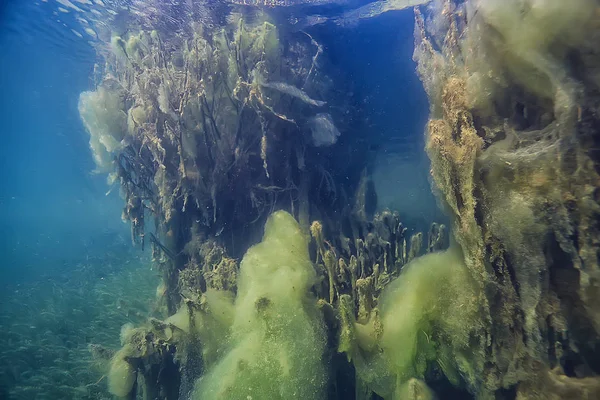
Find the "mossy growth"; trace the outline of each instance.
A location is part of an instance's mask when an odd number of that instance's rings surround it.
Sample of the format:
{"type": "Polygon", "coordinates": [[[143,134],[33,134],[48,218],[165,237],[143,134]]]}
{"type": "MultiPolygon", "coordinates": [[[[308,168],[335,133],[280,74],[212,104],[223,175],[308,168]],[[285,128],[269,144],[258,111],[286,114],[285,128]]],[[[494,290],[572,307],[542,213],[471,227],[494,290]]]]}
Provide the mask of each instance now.
{"type": "Polygon", "coordinates": [[[133,352],[132,348],[128,345],[126,345],[114,355],[111,361],[108,377],[108,386],[109,392],[117,397],[123,398],[128,396],[132,391],[136,382],[137,374],[136,370],[132,364],[127,359],[133,352]]]}
{"type": "Polygon", "coordinates": [[[192,398],[197,399],[323,399],[326,382],[326,369],[322,359],[325,348],[326,336],[321,316],[316,305],[316,299],[308,292],[317,277],[308,254],[308,238],[290,214],[280,211],[271,215],[266,224],[263,241],[249,249],[241,263],[239,279],[229,346],[218,362],[199,379],[192,398]]]}
{"type": "Polygon", "coordinates": [[[379,395],[387,399],[404,399],[407,392],[420,392],[419,396],[409,398],[430,398],[431,394],[424,383],[413,379],[424,379],[428,368],[435,368],[443,372],[453,385],[465,384],[472,388],[477,386],[476,370],[480,364],[481,324],[478,288],[464,263],[461,252],[455,248],[447,251],[429,254],[418,258],[405,266],[400,276],[385,288],[379,300],[379,305],[368,324],[352,323],[353,335],[345,335],[356,341],[356,345],[350,345],[345,341],[343,350],[348,352],[356,367],[357,376],[379,395]],[[411,382],[419,382],[419,390],[415,390],[411,382]]]}

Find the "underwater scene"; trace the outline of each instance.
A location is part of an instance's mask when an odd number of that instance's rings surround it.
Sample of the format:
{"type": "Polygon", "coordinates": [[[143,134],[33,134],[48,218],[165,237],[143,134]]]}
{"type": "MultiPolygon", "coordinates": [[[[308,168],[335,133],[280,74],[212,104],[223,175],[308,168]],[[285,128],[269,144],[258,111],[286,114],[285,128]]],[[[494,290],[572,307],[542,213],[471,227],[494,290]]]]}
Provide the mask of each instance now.
{"type": "Polygon", "coordinates": [[[0,400],[108,399],[149,400],[529,400],[600,399],[600,0],[0,0],[0,134],[0,400]]]}

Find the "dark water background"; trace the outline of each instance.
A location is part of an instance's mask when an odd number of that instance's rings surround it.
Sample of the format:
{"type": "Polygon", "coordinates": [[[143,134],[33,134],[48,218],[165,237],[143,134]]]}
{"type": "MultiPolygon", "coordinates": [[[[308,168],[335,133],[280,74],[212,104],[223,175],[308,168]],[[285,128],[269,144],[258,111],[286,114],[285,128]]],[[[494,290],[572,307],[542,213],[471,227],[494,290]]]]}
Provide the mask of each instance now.
{"type": "MultiPolygon", "coordinates": [[[[46,399],[59,398],[105,398],[104,383],[98,380],[102,374],[90,368],[89,343],[98,343],[115,348],[119,346],[119,329],[125,322],[140,323],[152,310],[152,301],[158,281],[156,272],[151,271],[148,256],[130,245],[129,228],[120,221],[122,202],[116,189],[107,197],[106,176],[93,174],[94,165],[77,108],[79,93],[91,88],[95,53],[87,41],[71,32],[79,26],[74,14],[60,12],[56,1],[2,0],[0,6],[0,205],[0,398],[46,399]]],[[[427,160],[423,150],[423,132],[428,110],[427,100],[416,75],[413,60],[413,13],[406,9],[363,22],[351,29],[321,25],[311,31],[325,46],[325,56],[352,79],[368,119],[368,130],[360,133],[376,138],[375,161],[370,168],[378,195],[380,209],[388,207],[399,211],[405,224],[413,230],[425,230],[431,222],[443,220],[429,186],[427,160]]]]}

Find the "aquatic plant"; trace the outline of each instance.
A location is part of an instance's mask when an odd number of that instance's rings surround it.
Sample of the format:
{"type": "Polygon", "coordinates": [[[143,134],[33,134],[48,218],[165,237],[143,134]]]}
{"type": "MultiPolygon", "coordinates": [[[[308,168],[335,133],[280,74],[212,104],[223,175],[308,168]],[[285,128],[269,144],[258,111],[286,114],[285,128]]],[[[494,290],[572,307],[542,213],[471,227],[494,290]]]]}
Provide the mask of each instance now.
{"type": "Polygon", "coordinates": [[[594,147],[598,139],[598,67],[596,43],[598,32],[598,2],[582,0],[573,2],[541,1],[469,1],[459,5],[449,1],[436,1],[437,12],[429,19],[417,11],[415,60],[431,102],[431,116],[427,131],[427,150],[432,161],[433,178],[454,220],[454,233],[465,254],[466,264],[482,290],[480,300],[487,312],[486,343],[482,342],[478,357],[481,377],[471,382],[478,397],[485,398],[506,388],[516,391],[518,398],[558,398],[565,395],[586,398],[597,396],[598,297],[597,292],[598,256],[598,221],[600,209],[597,196],[599,159],[594,147]],[[551,379],[559,379],[563,388],[558,393],[554,384],[541,385],[551,379]]]}
{"type": "MultiPolygon", "coordinates": [[[[270,216],[266,224],[263,242],[248,249],[239,267],[213,244],[205,248],[205,255],[211,253],[201,270],[190,267],[180,273],[178,289],[183,299],[176,313],[163,321],[151,319],[123,336],[122,348],[112,359],[110,391],[122,397],[134,397],[138,393],[163,393],[163,398],[177,398],[176,393],[186,393],[198,397],[244,399],[248,396],[286,398],[324,398],[325,392],[336,393],[345,382],[333,383],[327,380],[329,366],[327,360],[337,348],[331,344],[340,341],[339,351],[354,354],[344,344],[345,329],[356,329],[366,333],[373,316],[378,314],[377,302],[385,287],[397,276],[406,261],[417,258],[423,247],[421,234],[413,235],[409,249],[405,236],[406,230],[393,213],[385,212],[355,229],[368,232],[365,239],[327,238],[320,221],[313,222],[310,231],[316,247],[312,257],[309,251],[309,238],[290,214],[280,211],[270,216]],[[214,275],[216,269],[209,267],[225,263],[233,266],[237,272],[235,285],[202,289],[200,282],[214,275]],[[356,311],[358,316],[356,328],[345,326],[343,313],[356,311]],[[285,374],[275,373],[283,368],[285,374]],[[159,375],[157,371],[171,371],[159,375]],[[173,371],[181,371],[174,377],[173,371]]],[[[444,227],[434,225],[429,236],[427,250],[434,251],[444,247],[444,227]]],[[[454,288],[464,275],[460,258],[440,256],[442,260],[453,263],[447,271],[453,276],[454,288]]],[[[444,287],[444,279],[439,279],[424,267],[423,273],[444,287]]],[[[351,367],[343,363],[335,368],[343,370],[351,367]]],[[[457,319],[442,319],[447,326],[457,319]]],[[[409,374],[405,385],[412,385],[409,374]]]]}
{"type": "MultiPolygon", "coordinates": [[[[386,399],[429,398],[447,390],[478,398],[595,398],[598,393],[598,219],[598,118],[597,1],[578,0],[572,4],[550,0],[480,1],[438,0],[416,11],[414,57],[431,105],[426,137],[435,189],[452,219],[453,246],[448,249],[444,226],[432,225],[426,246],[421,232],[409,237],[396,212],[386,211],[373,216],[373,193],[365,158],[352,175],[336,174],[328,158],[352,153],[339,142],[354,137],[335,114],[336,107],[358,116],[357,108],[343,108],[322,65],[326,48],[308,33],[281,29],[266,10],[235,9],[218,28],[193,19],[173,33],[137,22],[124,34],[110,33],[110,46],[98,47],[106,62],[97,89],[80,98],[80,111],[88,129],[97,162],[106,164],[125,195],[124,219],[131,222],[133,240],[150,238],[155,262],[160,268],[169,317],[149,320],[123,332],[122,347],[110,362],[110,391],[119,396],[239,398],[258,397],[340,398],[351,391],[359,399],[371,399],[374,393],[386,399]],[[145,217],[156,219],[156,235],[145,232],[145,217]],[[263,242],[257,243],[266,220],[263,242]]],[[[354,22],[405,6],[407,2],[374,2],[343,15],[337,22],[354,22]]]]}
{"type": "MultiPolygon", "coordinates": [[[[259,11],[232,13],[225,25],[210,28],[202,21],[190,20],[185,32],[179,35],[148,28],[143,24],[121,37],[112,31],[110,42],[98,48],[106,61],[96,90],[80,95],[80,114],[90,135],[90,145],[100,169],[109,170],[109,184],[119,185],[125,196],[123,219],[131,223],[133,241],[144,243],[146,218],[152,217],[158,226],[157,235],[148,235],[160,261],[170,312],[174,314],[180,298],[178,286],[180,271],[202,269],[205,243],[214,241],[234,256],[241,256],[259,234],[263,223],[273,209],[284,208],[293,211],[307,230],[311,214],[327,215],[335,206],[343,206],[345,200],[337,196],[338,191],[355,191],[361,174],[352,165],[353,157],[364,157],[366,147],[339,165],[331,167],[329,154],[314,150],[315,145],[335,144],[340,132],[351,123],[354,109],[348,96],[336,96],[337,90],[320,68],[322,46],[306,33],[296,33],[281,40],[281,34],[266,13],[259,11]],[[319,126],[319,134],[331,136],[315,143],[311,130],[318,115],[328,115],[319,126]],[[336,110],[328,110],[327,95],[346,113],[345,122],[334,122],[336,110]],[[331,175],[336,168],[349,178],[343,183],[334,182],[331,175]],[[247,235],[239,235],[239,227],[245,227],[247,235]]],[[[229,268],[229,278],[224,277],[225,264],[213,278],[235,286],[235,269],[229,268]]],[[[199,284],[222,289],[211,277],[203,273],[199,284]]]]}
{"type": "Polygon", "coordinates": [[[265,228],[263,241],[249,249],[240,265],[240,274],[229,343],[219,362],[207,370],[197,383],[193,398],[202,399],[288,398],[309,399],[324,398],[327,376],[323,356],[326,337],[321,314],[317,308],[316,299],[309,292],[317,277],[309,256],[307,238],[296,221],[290,214],[280,211],[270,216],[265,228]]]}
{"type": "MultiPolygon", "coordinates": [[[[426,372],[433,362],[454,385],[461,385],[462,376],[472,379],[477,375],[475,368],[473,347],[478,345],[482,331],[480,306],[477,300],[479,296],[477,285],[470,275],[458,250],[454,248],[443,252],[431,253],[415,259],[404,267],[398,278],[386,285],[378,299],[378,305],[361,323],[355,320],[352,302],[349,295],[340,300],[343,336],[338,350],[346,352],[356,369],[357,378],[365,382],[368,387],[384,398],[402,399],[404,394],[415,379],[419,381],[425,378],[426,372]]],[[[422,383],[424,391],[428,392],[427,386],[422,383]]]]}

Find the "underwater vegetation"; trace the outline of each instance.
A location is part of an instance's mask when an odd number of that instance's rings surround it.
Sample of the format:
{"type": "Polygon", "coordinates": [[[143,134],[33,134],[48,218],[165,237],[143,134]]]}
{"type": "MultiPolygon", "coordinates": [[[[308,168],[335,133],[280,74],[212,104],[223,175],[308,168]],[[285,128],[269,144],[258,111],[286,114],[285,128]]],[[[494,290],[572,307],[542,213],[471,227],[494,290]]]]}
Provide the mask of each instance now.
{"type": "Polygon", "coordinates": [[[130,222],[133,242],[151,247],[153,264],[160,276],[157,293],[162,311],[127,322],[115,317],[109,336],[92,339],[114,350],[93,346],[101,371],[98,377],[113,397],[129,399],[520,399],[600,399],[600,48],[600,4],[597,0],[325,1],[295,1],[231,1],[215,3],[195,2],[183,14],[176,5],[141,8],[130,14],[119,13],[96,27],[98,57],[94,88],[80,95],[79,110],[97,168],[124,197],[123,220],[130,222]],[[414,62],[430,103],[425,139],[433,189],[451,224],[432,223],[428,232],[414,233],[401,222],[398,210],[377,210],[372,178],[371,138],[362,137],[364,110],[353,95],[351,79],[327,56],[332,43],[322,41],[317,29],[360,29],[360,20],[415,6],[414,62]],[[315,11],[299,23],[298,10],[315,11]],[[153,9],[173,18],[157,18],[153,9]]]}
{"type": "Polygon", "coordinates": [[[120,249],[110,256],[92,259],[75,267],[63,276],[51,276],[35,284],[24,284],[8,288],[2,295],[0,301],[0,329],[3,333],[0,339],[0,396],[4,399],[110,399],[106,386],[106,359],[110,359],[119,343],[119,332],[122,325],[143,323],[150,315],[161,315],[160,304],[154,302],[156,288],[159,283],[157,275],[148,272],[148,258],[133,259],[131,252],[120,249]]]}
{"type": "Polygon", "coordinates": [[[599,156],[598,62],[599,4],[595,1],[582,0],[571,2],[547,1],[470,1],[460,5],[449,1],[438,2],[439,13],[429,16],[417,11],[415,60],[431,102],[431,117],[427,129],[427,150],[432,162],[432,175],[440,194],[454,220],[453,232],[464,253],[466,264],[481,289],[482,320],[485,324],[480,350],[472,354],[479,374],[470,384],[477,397],[488,398],[502,390],[511,390],[517,398],[596,398],[599,394],[598,314],[599,232],[599,156]]]}
{"type": "MultiPolygon", "coordinates": [[[[170,318],[147,322],[123,337],[123,347],[113,358],[108,377],[110,392],[121,397],[214,399],[287,398],[429,399],[450,397],[486,399],[597,398],[600,394],[598,264],[600,257],[598,123],[600,5],[594,0],[563,2],[550,0],[464,1],[438,0],[415,10],[415,60],[431,106],[425,137],[435,191],[451,219],[451,231],[434,223],[426,238],[420,233],[410,236],[394,211],[372,215],[372,184],[366,167],[342,184],[335,169],[349,171],[350,163],[333,166],[327,159],[358,143],[343,142],[357,135],[334,110],[342,108],[357,121],[361,111],[336,95],[337,82],[328,73],[326,47],[307,31],[280,29],[281,21],[263,8],[237,8],[219,29],[192,23],[184,35],[174,36],[140,26],[123,36],[112,34],[104,74],[95,91],[81,95],[80,109],[99,168],[106,168],[125,194],[124,219],[131,221],[133,238],[143,241],[145,216],[154,216],[159,236],[151,236],[155,259],[162,272],[170,318]],[[263,240],[257,244],[265,222],[263,240]]],[[[328,23],[345,26],[416,2],[373,2],[335,17],[315,18],[303,27],[328,23]]]]}
{"type": "Polygon", "coordinates": [[[316,280],[316,274],[310,259],[308,249],[308,236],[304,235],[295,219],[285,211],[278,211],[270,216],[266,224],[263,240],[248,250],[240,264],[237,295],[232,310],[216,310],[220,312],[233,314],[229,335],[231,344],[226,345],[226,352],[214,366],[209,367],[204,375],[198,380],[192,398],[203,399],[242,398],[323,398],[327,377],[326,368],[322,355],[325,349],[326,339],[323,316],[317,307],[316,297],[309,290],[316,280]]]}

